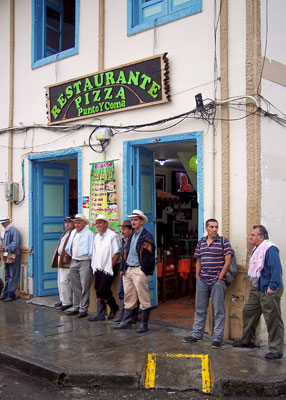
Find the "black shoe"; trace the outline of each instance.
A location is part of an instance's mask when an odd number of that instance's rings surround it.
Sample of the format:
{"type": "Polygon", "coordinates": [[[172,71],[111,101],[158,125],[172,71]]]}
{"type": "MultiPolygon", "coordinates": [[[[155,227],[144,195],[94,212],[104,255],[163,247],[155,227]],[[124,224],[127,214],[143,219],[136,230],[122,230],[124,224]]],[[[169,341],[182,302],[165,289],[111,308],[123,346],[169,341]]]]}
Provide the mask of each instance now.
{"type": "Polygon", "coordinates": [[[245,343],[245,344],[241,342],[237,341],[233,343],[233,347],[242,348],[254,348],[256,347],[254,343],[245,343]]]}
{"type": "Polygon", "coordinates": [[[283,354],[281,353],[276,353],[270,352],[266,354],[265,353],[265,358],[268,359],[273,359],[271,360],[278,359],[282,358],[283,354]]]}
{"type": "Polygon", "coordinates": [[[195,342],[202,342],[202,339],[198,339],[192,336],[187,336],[189,337],[184,337],[183,340],[184,343],[195,342]]]}
{"type": "Polygon", "coordinates": [[[107,300],[107,304],[108,304],[110,308],[110,312],[107,318],[109,319],[107,320],[112,320],[116,315],[119,309],[119,307],[116,302],[113,296],[112,296],[107,300]]]}
{"type": "MultiPolygon", "coordinates": [[[[138,329],[137,328],[137,333],[143,333],[148,331],[149,330],[148,326],[148,322],[150,314],[151,309],[150,308],[142,311],[142,314],[141,323],[138,329]]],[[[134,315],[134,311],[133,313],[132,317],[134,315]]]]}
{"type": "Polygon", "coordinates": [[[119,309],[118,305],[117,308],[118,309],[115,309],[111,310],[107,318],[109,319],[107,320],[111,320],[116,317],[117,312],[119,309]]]}
{"type": "Polygon", "coordinates": [[[62,306],[62,302],[59,302],[54,305],[56,307],[61,307],[62,306]]]}
{"type": "Polygon", "coordinates": [[[8,298],[7,296],[4,300],[4,302],[10,302],[16,300],[13,296],[13,298],[8,296],[8,298]]]}
{"type": "Polygon", "coordinates": [[[64,306],[63,305],[58,308],[62,311],[64,311],[72,307],[72,304],[64,306]]]}
{"type": "Polygon", "coordinates": [[[100,299],[101,300],[97,300],[97,313],[94,315],[88,318],[89,321],[104,321],[105,319],[106,306],[106,302],[105,301],[100,299]]]}
{"type": "Polygon", "coordinates": [[[125,309],[124,312],[123,321],[118,325],[111,327],[114,329],[131,329],[132,327],[132,320],[133,310],[131,309],[125,309]]]}
{"type": "Polygon", "coordinates": [[[3,294],[3,295],[0,296],[0,301],[1,301],[5,300],[7,296],[3,294]]]}
{"type": "Polygon", "coordinates": [[[77,318],[83,318],[87,317],[88,313],[86,312],[79,312],[77,318]]]}
{"type": "Polygon", "coordinates": [[[220,348],[222,343],[218,341],[214,340],[211,345],[211,348],[216,349],[220,348]]]}
{"type": "Polygon", "coordinates": [[[66,314],[70,316],[71,316],[79,314],[79,311],[77,310],[70,310],[72,311],[67,311],[66,314]]]}

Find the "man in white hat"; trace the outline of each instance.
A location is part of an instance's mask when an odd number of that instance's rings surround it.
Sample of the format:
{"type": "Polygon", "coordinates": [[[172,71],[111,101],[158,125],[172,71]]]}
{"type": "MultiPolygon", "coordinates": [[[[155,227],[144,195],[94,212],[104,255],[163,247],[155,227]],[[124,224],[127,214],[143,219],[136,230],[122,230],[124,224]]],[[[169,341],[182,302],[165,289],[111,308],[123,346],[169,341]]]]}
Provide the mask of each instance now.
{"type": "Polygon", "coordinates": [[[120,253],[119,251],[121,246],[120,237],[115,232],[108,228],[110,221],[106,215],[100,214],[96,216],[95,224],[98,231],[95,237],[93,245],[92,268],[95,275],[95,287],[97,299],[97,312],[95,315],[88,318],[91,321],[100,321],[105,320],[106,304],[108,304],[110,308],[110,314],[108,315],[108,319],[114,318],[119,308],[113,296],[111,288],[114,276],[114,268],[119,259],[120,253]]]}
{"type": "Polygon", "coordinates": [[[1,245],[0,250],[4,257],[5,269],[5,287],[1,296],[0,299],[7,303],[16,299],[15,294],[16,289],[20,270],[20,234],[18,230],[11,221],[8,216],[0,216],[0,222],[4,230],[4,237],[1,241],[1,245]]]}
{"type": "Polygon", "coordinates": [[[72,216],[66,216],[64,219],[65,230],[59,240],[51,263],[51,268],[58,268],[58,279],[57,279],[59,294],[60,301],[54,305],[59,308],[62,312],[72,307],[72,289],[70,279],[70,273],[71,257],[66,253],[65,249],[69,239],[72,231],[74,228],[74,222],[72,216]]]}
{"type": "Polygon", "coordinates": [[[153,236],[142,226],[149,220],[147,218],[141,210],[133,210],[132,214],[127,217],[131,218],[131,222],[133,232],[128,241],[124,257],[126,261],[123,273],[124,297],[124,317],[122,322],[119,326],[114,326],[114,329],[126,329],[132,327],[132,321],[133,311],[137,306],[138,300],[139,298],[140,307],[142,314],[140,327],[137,329],[137,333],[142,333],[148,331],[148,321],[149,319],[151,306],[150,295],[148,288],[148,276],[153,274],[155,266],[155,245],[153,236]]]}
{"type": "Polygon", "coordinates": [[[73,291],[73,309],[65,313],[69,315],[77,315],[78,318],[83,318],[87,316],[88,312],[88,307],[90,303],[89,295],[91,282],[92,282],[92,274],[91,265],[92,251],[94,235],[87,226],[88,222],[87,218],[82,214],[76,214],[74,220],[75,229],[71,233],[69,240],[65,249],[66,253],[72,257],[70,268],[70,274],[71,284],[73,291]]]}

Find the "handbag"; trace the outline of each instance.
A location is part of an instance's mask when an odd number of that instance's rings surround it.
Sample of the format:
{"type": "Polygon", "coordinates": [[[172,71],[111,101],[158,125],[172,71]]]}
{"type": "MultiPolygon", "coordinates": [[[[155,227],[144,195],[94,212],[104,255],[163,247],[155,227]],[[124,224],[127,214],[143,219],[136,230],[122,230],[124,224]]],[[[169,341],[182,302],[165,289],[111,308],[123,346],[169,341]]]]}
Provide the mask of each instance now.
{"type": "MultiPolygon", "coordinates": [[[[225,281],[226,285],[230,285],[233,281],[237,274],[238,270],[237,263],[235,255],[235,253],[233,253],[230,266],[228,270],[224,276],[225,281]]],[[[223,237],[221,237],[221,242],[222,248],[224,251],[224,241],[223,237]]]]}
{"type": "Polygon", "coordinates": [[[12,253],[4,252],[3,255],[4,262],[8,264],[13,264],[15,262],[16,258],[16,254],[12,253]]]}

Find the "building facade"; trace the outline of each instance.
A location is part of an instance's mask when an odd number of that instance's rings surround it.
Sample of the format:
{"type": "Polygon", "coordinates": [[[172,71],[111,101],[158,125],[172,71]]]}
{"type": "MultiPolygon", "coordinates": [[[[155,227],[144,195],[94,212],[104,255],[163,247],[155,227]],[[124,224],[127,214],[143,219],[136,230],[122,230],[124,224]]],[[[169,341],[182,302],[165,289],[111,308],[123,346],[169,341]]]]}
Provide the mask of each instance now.
{"type": "MultiPolygon", "coordinates": [[[[90,195],[90,164],[114,160],[118,213],[120,222],[135,208],[142,208],[150,218],[148,227],[155,235],[159,249],[165,249],[179,239],[196,239],[204,235],[204,220],[214,217],[219,221],[221,235],[229,238],[237,256],[240,271],[234,283],[228,288],[226,338],[237,339],[241,336],[242,311],[249,290],[246,275],[249,253],[248,236],[253,225],[262,223],[268,228],[271,239],[279,248],[283,265],[286,258],[286,251],[282,236],[283,222],[286,216],[283,200],[286,189],[284,146],[286,142],[285,129],[286,57],[281,38],[285,36],[284,16],[286,8],[284,0],[205,1],[201,0],[46,0],[0,0],[2,50],[1,77],[0,150],[2,167],[0,173],[1,191],[0,196],[1,214],[9,214],[22,234],[22,261],[21,292],[28,295],[43,296],[56,293],[56,279],[49,267],[50,257],[63,226],[62,215],[80,212],[90,215],[83,200],[90,195]],[[190,188],[181,192],[179,184],[185,174],[190,188]],[[106,128],[109,136],[100,138],[96,130],[100,125],[106,128]]],[[[155,275],[150,283],[153,305],[157,304],[157,280],[155,275]]],[[[262,342],[265,337],[265,327],[262,320],[259,337],[262,342]]],[[[209,312],[208,330],[213,325],[209,312]]]]}

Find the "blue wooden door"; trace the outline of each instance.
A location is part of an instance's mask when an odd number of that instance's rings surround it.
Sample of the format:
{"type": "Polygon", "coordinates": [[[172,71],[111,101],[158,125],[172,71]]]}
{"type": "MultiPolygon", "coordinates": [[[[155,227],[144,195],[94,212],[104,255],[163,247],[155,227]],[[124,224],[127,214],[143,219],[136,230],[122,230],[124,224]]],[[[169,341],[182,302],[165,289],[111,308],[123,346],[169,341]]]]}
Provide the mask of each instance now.
{"type": "MultiPolygon", "coordinates": [[[[154,175],[154,153],[142,147],[135,147],[133,154],[133,176],[131,188],[132,192],[132,196],[130,196],[130,201],[128,206],[130,213],[134,209],[141,209],[148,218],[148,222],[144,226],[153,236],[156,241],[156,225],[155,221],[156,215],[155,182],[154,175]]],[[[157,285],[157,269],[152,276],[149,276],[149,288],[152,306],[156,306],[158,304],[157,285]]]]}
{"type": "Polygon", "coordinates": [[[55,248],[60,237],[64,229],[64,224],[63,219],[68,213],[69,185],[69,167],[67,164],[43,163],[38,162],[35,169],[36,174],[34,190],[35,194],[34,198],[35,204],[33,215],[35,219],[34,240],[34,294],[38,296],[44,296],[58,293],[57,282],[57,270],[50,267],[55,248]]]}

